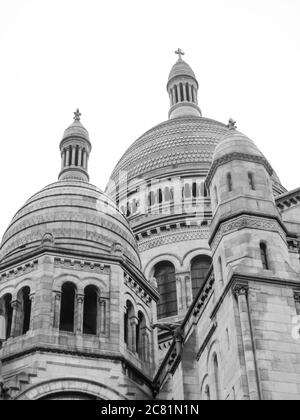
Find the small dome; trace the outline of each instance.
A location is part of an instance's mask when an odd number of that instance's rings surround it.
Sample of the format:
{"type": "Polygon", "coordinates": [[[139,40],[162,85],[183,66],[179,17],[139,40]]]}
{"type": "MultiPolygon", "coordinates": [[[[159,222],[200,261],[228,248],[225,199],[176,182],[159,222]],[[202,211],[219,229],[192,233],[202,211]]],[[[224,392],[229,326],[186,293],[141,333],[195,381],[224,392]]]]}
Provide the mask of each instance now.
{"type": "Polygon", "coordinates": [[[168,82],[174,78],[180,76],[188,76],[193,78],[196,79],[196,77],[192,69],[185,61],[180,58],[173,66],[169,75],[168,82]]]}
{"type": "Polygon", "coordinates": [[[71,138],[78,137],[82,138],[90,142],[89,134],[87,130],[82,124],[79,120],[75,120],[64,132],[62,141],[64,141],[71,138]]]}
{"type": "Polygon", "coordinates": [[[23,207],[18,211],[4,235],[0,249],[0,258],[1,264],[23,257],[41,247],[50,245],[57,249],[75,252],[82,256],[86,253],[100,255],[111,255],[115,249],[120,249],[124,255],[138,267],[141,267],[135,238],[125,218],[120,212],[112,200],[97,188],[89,183],[72,180],[73,181],[60,181],[46,187],[29,199],[23,207]]]}
{"type": "Polygon", "coordinates": [[[213,157],[213,161],[214,161],[226,155],[233,153],[240,153],[257,156],[263,157],[263,154],[259,150],[253,141],[243,134],[235,130],[230,130],[230,132],[225,135],[221,142],[217,146],[214,152],[213,157]]]}

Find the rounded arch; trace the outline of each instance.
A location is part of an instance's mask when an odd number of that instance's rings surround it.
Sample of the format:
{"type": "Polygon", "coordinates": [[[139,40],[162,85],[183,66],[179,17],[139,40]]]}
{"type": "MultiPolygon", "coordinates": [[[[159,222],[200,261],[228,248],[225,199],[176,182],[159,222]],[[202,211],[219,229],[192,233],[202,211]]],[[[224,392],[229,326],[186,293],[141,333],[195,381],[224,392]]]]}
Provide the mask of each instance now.
{"type": "Polygon", "coordinates": [[[201,382],[200,391],[201,395],[201,399],[204,400],[205,400],[209,398],[205,398],[205,391],[208,386],[210,391],[209,375],[206,373],[203,378],[201,382]]]}
{"type": "Polygon", "coordinates": [[[100,293],[103,292],[107,291],[108,288],[107,283],[105,283],[102,279],[94,277],[87,277],[83,279],[80,282],[82,289],[84,289],[89,285],[93,285],[99,289],[100,293]]]}
{"type": "Polygon", "coordinates": [[[190,270],[191,262],[196,256],[201,255],[207,256],[212,258],[212,253],[210,249],[208,248],[194,248],[186,253],[183,257],[182,262],[183,268],[185,271],[189,271],[190,270]]]}
{"type": "Polygon", "coordinates": [[[134,297],[130,292],[126,292],[124,296],[124,307],[126,307],[127,303],[127,301],[129,301],[133,307],[134,309],[135,315],[138,311],[138,307],[134,297]]]}
{"type": "Polygon", "coordinates": [[[67,391],[70,392],[87,394],[105,400],[128,400],[125,396],[114,389],[104,384],[94,381],[78,378],[70,377],[68,378],[59,378],[33,385],[14,398],[16,400],[37,400],[42,399],[53,394],[62,393],[67,391]]]}
{"type": "Polygon", "coordinates": [[[159,300],[157,303],[157,318],[160,319],[168,317],[178,315],[177,290],[175,271],[175,267],[170,261],[164,260],[159,262],[154,266],[154,270],[153,277],[156,279],[158,288],[159,296],[159,300]]]}
{"type": "Polygon", "coordinates": [[[15,300],[16,298],[16,289],[12,286],[8,285],[10,286],[5,286],[0,292],[0,299],[4,297],[5,295],[10,294],[12,296],[12,300],[15,300]]]}
{"type": "Polygon", "coordinates": [[[36,289],[36,281],[35,283],[32,279],[26,278],[18,281],[15,285],[15,292],[13,297],[17,297],[18,293],[24,288],[27,287],[30,289],[30,293],[33,294],[35,293],[36,289]]]}
{"type": "Polygon", "coordinates": [[[146,324],[147,327],[150,328],[150,324],[151,324],[149,315],[147,311],[142,305],[143,304],[137,303],[137,312],[135,313],[142,312],[142,314],[143,314],[145,318],[146,324]]]}
{"type": "Polygon", "coordinates": [[[53,284],[53,290],[56,291],[61,291],[64,284],[67,283],[73,283],[75,286],[78,294],[83,294],[84,288],[79,276],[68,274],[62,274],[60,275],[54,279],[53,284]]]}
{"type": "Polygon", "coordinates": [[[204,284],[207,277],[207,275],[212,264],[212,259],[210,256],[201,254],[202,255],[198,255],[194,256],[190,263],[191,280],[192,284],[192,289],[193,297],[195,297],[200,289],[202,288],[204,284]]]}
{"type": "Polygon", "coordinates": [[[155,266],[159,263],[165,261],[169,262],[173,264],[175,268],[175,271],[180,271],[182,267],[182,264],[179,257],[178,257],[174,254],[170,254],[166,253],[164,254],[160,254],[160,255],[153,258],[147,263],[144,269],[144,274],[147,279],[154,277],[155,266]]]}

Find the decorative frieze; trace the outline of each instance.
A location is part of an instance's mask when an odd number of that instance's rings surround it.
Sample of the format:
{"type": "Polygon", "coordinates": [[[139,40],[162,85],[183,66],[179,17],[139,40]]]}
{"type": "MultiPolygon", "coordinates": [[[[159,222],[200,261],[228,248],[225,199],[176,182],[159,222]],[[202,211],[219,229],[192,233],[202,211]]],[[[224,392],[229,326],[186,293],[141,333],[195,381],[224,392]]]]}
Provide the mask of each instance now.
{"type": "Polygon", "coordinates": [[[110,266],[106,265],[102,263],[88,261],[84,260],[80,260],[68,258],[63,258],[55,257],[54,259],[54,263],[55,267],[56,267],[81,271],[90,271],[98,273],[100,273],[108,275],[110,274],[110,266]]]}
{"type": "Polygon", "coordinates": [[[286,234],[282,228],[276,220],[260,217],[247,215],[243,215],[223,223],[219,227],[217,232],[214,236],[211,246],[212,251],[214,252],[218,246],[222,238],[226,235],[244,228],[256,229],[266,231],[278,232],[284,241],[286,242],[286,234]]]}
{"type": "Polygon", "coordinates": [[[137,296],[148,306],[150,306],[152,299],[148,293],[130,276],[126,273],[124,273],[124,281],[125,285],[131,289],[134,293],[137,296]]]}
{"type": "Polygon", "coordinates": [[[165,245],[167,245],[179,242],[194,240],[207,240],[209,236],[209,229],[187,229],[189,230],[182,231],[175,233],[170,233],[153,237],[150,239],[143,240],[144,238],[140,241],[138,245],[139,249],[139,252],[143,252],[149,249],[165,245]]]}
{"type": "Polygon", "coordinates": [[[38,260],[34,260],[34,261],[29,262],[13,268],[9,270],[5,271],[0,274],[0,281],[5,279],[9,279],[18,277],[24,274],[27,274],[37,269],[38,265],[38,260]]]}

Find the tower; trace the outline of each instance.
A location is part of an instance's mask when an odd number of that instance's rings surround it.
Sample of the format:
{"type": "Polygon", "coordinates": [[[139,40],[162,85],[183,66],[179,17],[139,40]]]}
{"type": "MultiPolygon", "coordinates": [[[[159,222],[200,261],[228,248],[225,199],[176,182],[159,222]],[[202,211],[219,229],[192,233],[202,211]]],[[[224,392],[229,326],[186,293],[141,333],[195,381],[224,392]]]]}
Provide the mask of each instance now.
{"type": "Polygon", "coordinates": [[[65,131],[61,144],[62,167],[58,182],[49,185],[29,199],[16,215],[5,233],[1,244],[0,277],[0,308],[5,320],[5,340],[0,352],[5,398],[18,400],[36,399],[146,399],[152,398],[152,380],[155,362],[154,341],[151,325],[155,320],[155,303],[158,294],[152,284],[146,280],[140,269],[140,260],[135,239],[126,220],[111,200],[97,188],[88,182],[88,159],[91,149],[88,133],[80,121],[80,114],[77,110],[73,124],[65,131]]]}

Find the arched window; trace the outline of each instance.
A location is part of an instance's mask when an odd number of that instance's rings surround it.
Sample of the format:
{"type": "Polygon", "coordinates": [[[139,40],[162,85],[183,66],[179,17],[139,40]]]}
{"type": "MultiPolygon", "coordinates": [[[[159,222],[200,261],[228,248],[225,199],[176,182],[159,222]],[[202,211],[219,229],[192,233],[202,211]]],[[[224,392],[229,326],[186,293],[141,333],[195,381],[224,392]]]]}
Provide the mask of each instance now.
{"type": "Polygon", "coordinates": [[[210,389],[208,385],[206,385],[204,393],[204,400],[208,400],[212,399],[210,397],[210,389]]]}
{"type": "Polygon", "coordinates": [[[60,326],[59,328],[61,331],[74,332],[75,305],[75,295],[76,289],[73,283],[68,282],[63,284],[62,289],[61,301],[60,320],[60,326]]]}
{"type": "Polygon", "coordinates": [[[126,306],[124,316],[124,341],[127,346],[129,350],[134,350],[134,347],[135,343],[133,343],[133,333],[132,329],[133,323],[132,325],[132,320],[135,316],[134,308],[132,303],[128,300],[126,303],[126,306]]]}
{"type": "Polygon", "coordinates": [[[69,150],[69,159],[68,166],[71,166],[72,164],[72,148],[70,145],[69,150]]]}
{"type": "Polygon", "coordinates": [[[145,360],[145,344],[144,337],[146,325],[145,318],[142,312],[139,311],[138,316],[138,323],[136,327],[136,350],[138,354],[139,357],[143,360],[145,360]]]}
{"type": "Polygon", "coordinates": [[[18,315],[19,321],[18,326],[16,332],[16,336],[25,334],[29,331],[30,327],[31,313],[31,305],[30,292],[30,288],[26,286],[19,291],[18,296],[19,307],[18,309],[19,317],[18,315]]]}
{"type": "Polygon", "coordinates": [[[4,320],[5,325],[2,325],[3,330],[2,333],[3,337],[0,337],[0,338],[5,339],[6,339],[10,338],[11,334],[12,318],[13,310],[11,305],[12,301],[12,296],[11,294],[7,294],[1,299],[0,304],[0,315],[2,315],[4,320]]]}
{"type": "Polygon", "coordinates": [[[267,246],[265,242],[261,242],[260,245],[260,249],[262,265],[264,269],[269,270],[269,266],[268,255],[267,246]]]}
{"type": "Polygon", "coordinates": [[[199,255],[201,256],[197,256],[192,260],[191,265],[191,273],[192,285],[193,297],[195,297],[200,289],[201,289],[206,279],[208,271],[211,265],[212,261],[210,257],[205,255],[199,255]]]}
{"type": "Polygon", "coordinates": [[[180,85],[180,101],[183,102],[184,100],[184,95],[183,86],[181,82],[180,85]]]}
{"type": "Polygon", "coordinates": [[[215,385],[216,399],[219,400],[220,400],[220,383],[219,372],[218,359],[216,354],[214,354],[213,359],[213,365],[214,377],[215,385]]]}
{"type": "Polygon", "coordinates": [[[224,281],[223,268],[222,258],[220,256],[218,259],[218,266],[219,276],[220,282],[222,286],[224,285],[224,281]]]}
{"type": "Polygon", "coordinates": [[[163,201],[163,196],[162,191],[163,190],[159,189],[157,195],[158,193],[158,202],[160,205],[163,201]]]}
{"type": "Polygon", "coordinates": [[[96,287],[92,285],[90,285],[85,288],[84,293],[84,300],[83,323],[83,333],[88,334],[97,335],[97,326],[98,304],[98,291],[96,287]]]}
{"type": "Polygon", "coordinates": [[[228,191],[231,192],[232,192],[232,177],[231,173],[228,173],[227,176],[227,181],[228,191]]]}
{"type": "Polygon", "coordinates": [[[172,263],[165,261],[158,264],[155,269],[154,276],[157,281],[159,294],[160,296],[158,303],[157,310],[159,319],[166,317],[177,315],[178,310],[177,307],[177,295],[175,273],[175,269],[172,263]]]}
{"type": "Polygon", "coordinates": [[[176,85],[174,86],[175,96],[175,103],[177,104],[179,102],[178,99],[178,89],[176,85]]]}
{"type": "Polygon", "coordinates": [[[187,82],[185,86],[186,88],[186,95],[187,101],[190,101],[189,86],[189,85],[187,82]]]}
{"type": "Polygon", "coordinates": [[[248,179],[249,185],[251,189],[251,190],[255,190],[255,186],[254,177],[252,173],[250,172],[248,172],[248,179]]]}

